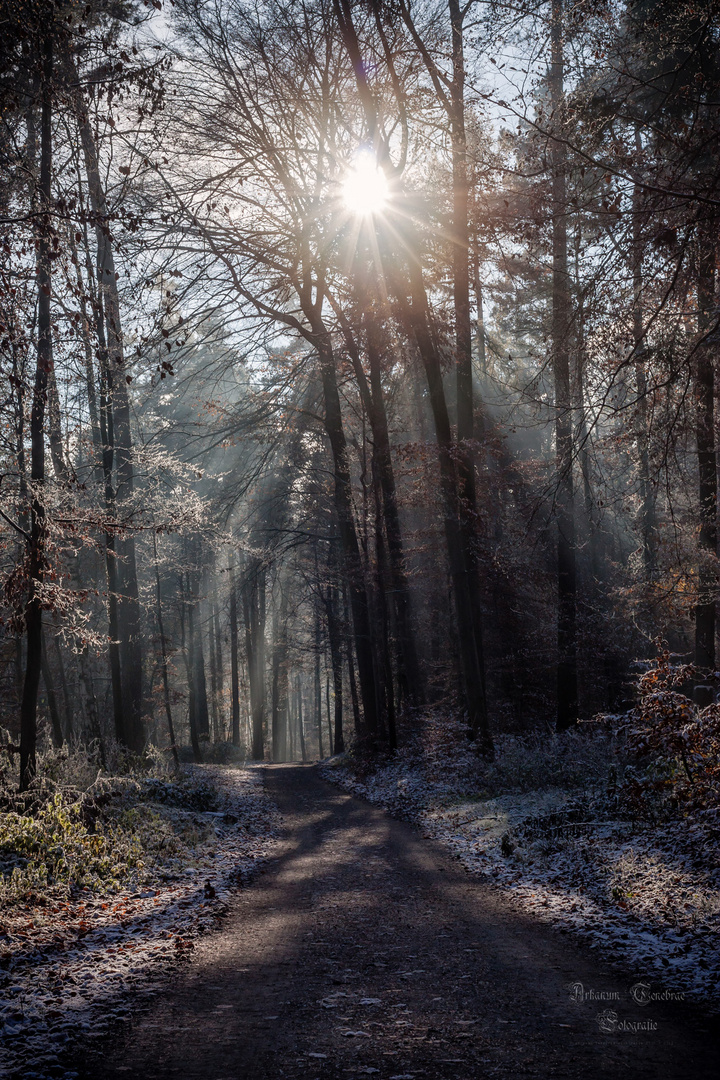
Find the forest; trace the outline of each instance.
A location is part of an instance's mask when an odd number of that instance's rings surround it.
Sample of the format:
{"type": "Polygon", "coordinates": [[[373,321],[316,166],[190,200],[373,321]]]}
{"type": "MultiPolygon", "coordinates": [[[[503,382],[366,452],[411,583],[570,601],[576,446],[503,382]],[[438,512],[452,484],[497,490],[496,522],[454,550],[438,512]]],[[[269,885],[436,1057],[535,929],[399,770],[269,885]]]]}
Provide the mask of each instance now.
{"type": "MultiPolygon", "coordinates": [[[[591,819],[669,830],[666,845],[694,849],[698,919],[718,919],[720,795],[716,370],[720,347],[720,3],[706,0],[0,0],[0,803],[0,906],[37,896],[28,829],[73,833],[83,857],[43,855],[42,888],[91,891],[142,878],[137,843],[159,863],[203,844],[237,797],[258,826],[242,858],[254,859],[276,827],[255,786],[254,764],[322,762],[325,778],[446,838],[460,821],[451,798],[497,799],[556,786],[566,801],[525,804],[498,829],[463,838],[499,879],[518,882],[519,853],[543,837],[575,841],[591,819]],[[106,815],[103,856],[88,853],[106,815]],[[168,848],[151,835],[162,817],[168,848]]],[[[609,905],[635,911],[640,901],[619,870],[603,894],[609,905]]],[[[556,870],[573,883],[581,862],[556,870]]],[[[657,859],[643,880],[660,881],[657,859]]]]}
{"type": "Polygon", "coordinates": [[[218,743],[254,759],[288,760],[341,751],[349,739],[392,749],[429,706],[460,715],[481,754],[492,755],[494,734],[569,727],[627,701],[630,661],[656,655],[658,639],[702,670],[715,670],[717,460],[714,411],[717,342],[718,14],[713,4],[450,5],[446,17],[429,5],[178,3],[154,18],[154,6],[9,4],[3,17],[3,250],[2,723],[20,749],[22,787],[34,774],[38,725],[46,740],[120,745],[139,755],[149,743],[210,760],[218,743]]]}

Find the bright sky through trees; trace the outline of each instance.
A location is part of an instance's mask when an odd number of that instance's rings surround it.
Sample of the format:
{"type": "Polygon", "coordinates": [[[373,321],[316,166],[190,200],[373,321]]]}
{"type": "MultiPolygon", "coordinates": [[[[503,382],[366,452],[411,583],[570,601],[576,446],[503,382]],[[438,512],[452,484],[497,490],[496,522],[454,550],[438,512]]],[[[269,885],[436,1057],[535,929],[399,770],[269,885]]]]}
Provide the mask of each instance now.
{"type": "Polygon", "coordinates": [[[345,207],[352,213],[358,216],[369,216],[383,211],[387,205],[389,197],[389,189],[386,176],[378,164],[374,152],[365,148],[357,154],[351,171],[347,174],[342,186],[342,196],[345,207]]]}

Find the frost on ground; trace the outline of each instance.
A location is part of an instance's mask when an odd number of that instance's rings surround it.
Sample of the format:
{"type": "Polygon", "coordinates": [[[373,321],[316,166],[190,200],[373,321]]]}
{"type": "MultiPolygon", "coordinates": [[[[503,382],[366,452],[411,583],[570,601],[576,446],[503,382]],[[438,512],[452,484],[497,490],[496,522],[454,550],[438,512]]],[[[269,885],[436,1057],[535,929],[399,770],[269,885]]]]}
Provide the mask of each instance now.
{"type": "Polygon", "coordinates": [[[679,996],[720,1009],[720,855],[717,815],[701,813],[651,822],[628,813],[619,792],[632,767],[608,735],[583,733],[528,739],[506,736],[497,740],[497,761],[483,764],[471,750],[459,725],[436,719],[428,722],[422,734],[397,753],[371,767],[347,756],[332,759],[322,768],[325,778],[420,826],[423,832],[446,845],[469,872],[486,876],[510,894],[524,911],[566,933],[573,933],[653,992],[679,996]]]}
{"type": "Polygon", "coordinates": [[[153,995],[153,977],[190,954],[195,937],[212,928],[225,912],[232,887],[250,880],[268,854],[277,830],[277,811],[264,793],[261,769],[204,766],[188,769],[180,781],[112,777],[94,784],[89,806],[101,805],[105,818],[103,828],[87,835],[58,798],[45,829],[62,830],[66,862],[73,859],[72,844],[84,843],[82,864],[76,853],[72,879],[63,886],[63,862],[55,861],[50,879],[44,871],[31,880],[32,862],[25,846],[11,835],[16,851],[10,851],[7,822],[18,827],[12,814],[0,815],[5,828],[0,854],[4,884],[0,886],[0,1020],[2,1027],[0,1074],[37,1078],[74,1076],[63,1065],[64,1051],[76,1037],[101,1038],[106,1027],[130,1012],[131,994],[153,995]],[[92,839],[97,840],[93,863],[85,850],[92,839]]]}

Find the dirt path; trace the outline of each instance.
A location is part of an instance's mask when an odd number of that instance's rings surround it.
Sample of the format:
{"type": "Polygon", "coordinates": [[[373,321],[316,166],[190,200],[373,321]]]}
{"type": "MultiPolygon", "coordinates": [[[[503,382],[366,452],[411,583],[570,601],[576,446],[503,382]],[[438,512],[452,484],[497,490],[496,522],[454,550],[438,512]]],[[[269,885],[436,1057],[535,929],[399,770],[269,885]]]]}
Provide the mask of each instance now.
{"type": "Polygon", "coordinates": [[[113,1044],[83,1052],[80,1076],[228,1080],[351,1080],[355,1077],[473,1080],[483,1077],[656,1078],[718,1077],[717,1034],[677,1002],[635,1005],[629,994],[635,978],[622,979],[562,937],[519,917],[498,892],[467,876],[434,842],[422,839],[414,829],[324,783],[310,766],[271,766],[265,779],[283,814],[286,834],[270,867],[239,899],[221,932],[205,939],[164,997],[133,1018],[113,1044]],[[581,984],[586,1001],[572,1000],[569,984],[581,984]],[[606,1010],[608,1032],[602,1032],[596,1018],[606,1010]]]}

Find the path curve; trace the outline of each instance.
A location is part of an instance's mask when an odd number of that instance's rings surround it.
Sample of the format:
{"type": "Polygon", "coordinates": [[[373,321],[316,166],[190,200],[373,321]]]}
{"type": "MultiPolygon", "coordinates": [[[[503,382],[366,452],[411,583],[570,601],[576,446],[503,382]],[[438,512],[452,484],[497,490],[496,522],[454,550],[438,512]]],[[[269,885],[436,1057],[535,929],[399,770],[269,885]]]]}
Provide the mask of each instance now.
{"type": "Polygon", "coordinates": [[[192,959],[162,995],[127,1023],[125,1031],[98,1050],[84,1049],[78,1067],[82,1078],[126,1077],[141,1080],[350,1080],[354,1077],[473,1080],[522,1076],[604,1080],[621,1077],[701,1080],[719,1075],[717,1029],[678,1002],[636,1006],[629,995],[634,978],[622,978],[566,938],[519,915],[497,889],[467,875],[436,842],[422,838],[415,829],[323,782],[313,766],[279,765],[265,769],[266,784],[284,816],[283,836],[267,870],[240,894],[221,930],[198,943],[192,959]]]}

